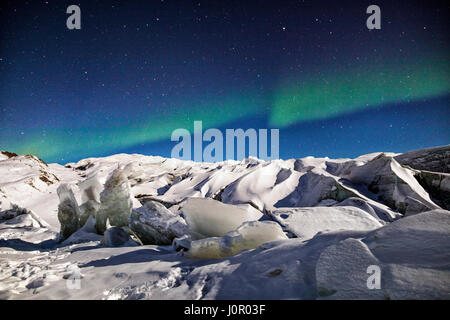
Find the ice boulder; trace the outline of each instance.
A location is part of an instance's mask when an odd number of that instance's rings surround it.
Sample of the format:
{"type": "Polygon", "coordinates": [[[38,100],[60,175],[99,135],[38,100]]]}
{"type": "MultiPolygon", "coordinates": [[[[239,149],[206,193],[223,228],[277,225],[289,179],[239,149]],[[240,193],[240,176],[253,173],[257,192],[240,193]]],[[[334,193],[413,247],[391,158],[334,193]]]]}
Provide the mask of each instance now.
{"type": "Polygon", "coordinates": [[[365,211],[355,207],[347,206],[340,206],[338,207],[320,207],[298,208],[281,208],[271,212],[272,217],[278,222],[289,232],[299,238],[307,240],[312,238],[319,232],[325,232],[351,230],[365,231],[380,228],[382,225],[378,220],[365,211]]]}
{"type": "Polygon", "coordinates": [[[170,211],[161,203],[154,201],[148,201],[141,207],[132,211],[129,220],[129,227],[144,244],[148,244],[171,245],[174,238],[183,236],[186,232],[187,228],[186,222],[178,215],[170,211]]]}
{"type": "Polygon", "coordinates": [[[237,229],[228,233],[222,237],[215,237],[192,241],[190,248],[187,254],[189,258],[214,259],[222,258],[235,255],[244,250],[249,250],[254,249],[265,243],[273,241],[289,239],[287,237],[281,228],[276,222],[270,221],[252,221],[244,223],[237,229]]]}
{"type": "Polygon", "coordinates": [[[100,195],[100,201],[101,205],[96,215],[96,228],[98,233],[103,234],[106,229],[106,222],[108,218],[111,225],[120,227],[128,225],[128,219],[132,211],[133,203],[130,188],[130,184],[127,177],[121,169],[115,169],[106,182],[103,190],[100,195]]]}
{"type": "Polygon", "coordinates": [[[69,237],[75,232],[79,229],[80,225],[79,220],[80,214],[78,205],[75,197],[73,191],[69,185],[65,184],[61,184],[57,190],[60,202],[58,206],[58,219],[60,223],[60,230],[59,241],[63,241],[69,237]]]}
{"type": "Polygon", "coordinates": [[[258,220],[263,216],[262,213],[249,206],[247,209],[235,205],[225,204],[215,200],[206,198],[190,198],[182,205],[181,210],[188,225],[188,231],[194,240],[211,237],[220,237],[224,236],[229,232],[236,229],[245,222],[258,220]]]}

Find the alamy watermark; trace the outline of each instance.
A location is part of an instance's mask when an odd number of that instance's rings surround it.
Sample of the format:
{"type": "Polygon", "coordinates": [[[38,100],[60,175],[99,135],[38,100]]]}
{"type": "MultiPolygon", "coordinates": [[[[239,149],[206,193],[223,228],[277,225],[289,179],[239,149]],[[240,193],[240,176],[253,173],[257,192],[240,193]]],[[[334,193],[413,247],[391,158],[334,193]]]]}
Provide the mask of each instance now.
{"type": "Polygon", "coordinates": [[[369,30],[377,29],[381,29],[381,10],[379,6],[375,5],[371,5],[367,8],[366,12],[367,14],[371,14],[368,18],[366,22],[366,25],[369,30]]]}
{"type": "MultiPolygon", "coordinates": [[[[81,8],[77,5],[71,5],[67,7],[66,13],[71,15],[66,19],[66,25],[69,30],[81,30],[81,8]]],[[[377,29],[381,29],[381,8],[377,5],[370,5],[366,10],[366,14],[371,14],[366,21],[366,25],[369,30],[377,29]]]]}
{"type": "Polygon", "coordinates": [[[75,29],[80,30],[81,28],[81,10],[79,6],[75,5],[71,5],[67,8],[66,13],[71,15],[66,19],[66,25],[69,30],[71,30],[75,29]]]}
{"type": "Polygon", "coordinates": [[[255,129],[251,128],[244,131],[243,129],[225,129],[225,140],[223,133],[219,129],[211,128],[203,132],[203,128],[202,121],[194,121],[194,127],[193,138],[189,130],[181,128],[174,130],[171,136],[171,141],[179,142],[172,148],[171,157],[183,160],[192,160],[200,162],[219,162],[228,159],[232,159],[241,160],[246,157],[256,157],[263,160],[268,161],[279,158],[279,129],[270,129],[270,137],[268,129],[255,129]],[[268,143],[269,137],[270,139],[270,154],[269,156],[268,143]],[[203,142],[208,142],[204,149],[203,142]]]}
{"type": "Polygon", "coordinates": [[[367,269],[367,274],[371,275],[368,278],[366,283],[369,290],[380,289],[381,289],[381,269],[379,266],[375,265],[369,265],[367,269]]]}

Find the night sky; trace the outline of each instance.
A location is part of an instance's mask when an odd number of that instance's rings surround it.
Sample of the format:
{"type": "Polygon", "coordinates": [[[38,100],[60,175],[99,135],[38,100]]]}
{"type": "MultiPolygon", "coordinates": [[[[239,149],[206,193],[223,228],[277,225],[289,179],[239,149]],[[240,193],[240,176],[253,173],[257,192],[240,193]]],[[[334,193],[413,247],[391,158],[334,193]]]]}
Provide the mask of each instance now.
{"type": "Polygon", "coordinates": [[[103,156],[121,152],[168,156],[175,143],[170,141],[171,132],[178,128],[193,129],[193,120],[203,120],[203,128],[280,128],[280,157],[285,159],[309,156],[350,157],[377,151],[400,152],[450,143],[449,1],[243,1],[142,1],[87,1],[0,1],[0,149],[23,154],[33,153],[46,161],[63,163],[93,156],[103,156]],[[373,3],[381,7],[381,30],[368,30],[366,8],[373,3]],[[66,9],[71,3],[81,7],[81,30],[68,30],[66,9]]]}

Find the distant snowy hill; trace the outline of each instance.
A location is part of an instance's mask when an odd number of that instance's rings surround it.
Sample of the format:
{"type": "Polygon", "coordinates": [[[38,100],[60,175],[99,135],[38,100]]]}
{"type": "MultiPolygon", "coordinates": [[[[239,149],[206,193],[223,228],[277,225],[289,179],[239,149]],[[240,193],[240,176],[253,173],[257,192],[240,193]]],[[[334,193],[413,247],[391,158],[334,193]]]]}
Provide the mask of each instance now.
{"type": "Polygon", "coordinates": [[[47,164],[33,155],[20,156],[4,151],[0,152],[0,299],[171,299],[311,299],[365,298],[369,299],[450,298],[450,181],[450,145],[400,154],[374,153],[353,159],[305,158],[265,162],[254,158],[216,163],[201,163],[133,154],[120,154],[102,158],[90,158],[64,165],[47,164]],[[63,213],[71,215],[73,210],[78,226],[57,244],[63,213]],[[371,264],[381,267],[381,290],[367,289],[367,269],[371,264]],[[74,273],[77,269],[82,289],[67,289],[67,281],[74,273]],[[109,213],[115,206],[125,212],[126,225],[114,222],[117,217],[109,213]],[[102,213],[112,223],[104,233],[99,231],[98,223],[102,213]]]}

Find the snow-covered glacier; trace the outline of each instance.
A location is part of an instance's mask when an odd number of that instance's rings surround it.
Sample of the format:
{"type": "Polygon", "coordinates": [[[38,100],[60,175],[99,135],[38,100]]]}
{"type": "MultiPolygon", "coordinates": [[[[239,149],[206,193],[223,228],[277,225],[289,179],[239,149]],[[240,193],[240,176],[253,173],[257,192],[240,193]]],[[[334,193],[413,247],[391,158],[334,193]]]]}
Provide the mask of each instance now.
{"type": "Polygon", "coordinates": [[[390,153],[374,153],[351,159],[308,158],[265,161],[254,158],[214,163],[202,163],[134,154],[120,154],[102,158],[90,158],[64,165],[46,163],[34,156],[0,151],[0,299],[450,299],[450,166],[450,145],[398,154],[390,153]]]}

